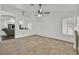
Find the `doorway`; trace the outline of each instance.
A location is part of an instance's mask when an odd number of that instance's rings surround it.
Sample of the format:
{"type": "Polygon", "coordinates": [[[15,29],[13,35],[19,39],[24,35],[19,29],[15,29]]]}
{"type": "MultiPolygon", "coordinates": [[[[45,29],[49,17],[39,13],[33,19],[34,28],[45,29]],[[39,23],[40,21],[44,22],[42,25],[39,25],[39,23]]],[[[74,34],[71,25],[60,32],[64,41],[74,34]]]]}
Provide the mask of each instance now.
{"type": "Polygon", "coordinates": [[[1,15],[1,24],[2,22],[1,27],[2,31],[7,35],[2,35],[2,40],[14,39],[15,37],[15,17],[7,15],[1,15]]]}

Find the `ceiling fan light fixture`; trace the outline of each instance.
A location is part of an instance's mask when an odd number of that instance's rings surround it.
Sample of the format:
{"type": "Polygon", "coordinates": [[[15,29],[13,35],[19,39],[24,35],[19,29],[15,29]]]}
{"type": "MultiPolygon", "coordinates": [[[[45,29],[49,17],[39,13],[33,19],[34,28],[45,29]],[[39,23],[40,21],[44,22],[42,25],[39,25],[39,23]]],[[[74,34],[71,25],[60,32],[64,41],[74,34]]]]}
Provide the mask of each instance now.
{"type": "Polygon", "coordinates": [[[43,14],[39,14],[36,16],[40,17],[45,16],[43,14]]]}
{"type": "Polygon", "coordinates": [[[42,6],[42,4],[38,4],[39,8],[36,12],[37,12],[35,15],[35,16],[40,17],[44,16],[45,14],[49,14],[51,12],[47,12],[43,11],[42,6]]]}
{"type": "Polygon", "coordinates": [[[45,15],[42,14],[37,14],[34,16],[41,17],[45,15]]]}

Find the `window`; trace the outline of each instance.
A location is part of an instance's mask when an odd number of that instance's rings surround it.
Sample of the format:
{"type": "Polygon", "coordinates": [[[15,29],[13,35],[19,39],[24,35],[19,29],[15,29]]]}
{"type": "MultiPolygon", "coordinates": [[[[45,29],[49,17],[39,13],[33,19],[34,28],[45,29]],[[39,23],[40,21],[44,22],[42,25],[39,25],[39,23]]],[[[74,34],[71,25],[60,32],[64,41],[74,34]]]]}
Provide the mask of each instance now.
{"type": "Polygon", "coordinates": [[[73,35],[73,31],[75,24],[74,17],[70,18],[64,18],[62,24],[62,31],[64,35],[73,35]]]}

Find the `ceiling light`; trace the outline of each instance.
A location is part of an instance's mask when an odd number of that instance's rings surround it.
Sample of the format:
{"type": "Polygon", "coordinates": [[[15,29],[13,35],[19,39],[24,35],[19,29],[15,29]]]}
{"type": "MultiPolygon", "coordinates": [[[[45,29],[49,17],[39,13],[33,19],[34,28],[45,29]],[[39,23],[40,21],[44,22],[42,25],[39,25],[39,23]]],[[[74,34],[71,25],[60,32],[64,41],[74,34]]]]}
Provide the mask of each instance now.
{"type": "MultiPolygon", "coordinates": [[[[35,12],[37,13],[32,13],[36,15],[34,16],[41,17],[45,15],[45,14],[49,14],[49,12],[47,12],[43,11],[42,4],[38,4],[39,9],[35,12]]],[[[34,8],[34,5],[33,6],[34,8]]]]}

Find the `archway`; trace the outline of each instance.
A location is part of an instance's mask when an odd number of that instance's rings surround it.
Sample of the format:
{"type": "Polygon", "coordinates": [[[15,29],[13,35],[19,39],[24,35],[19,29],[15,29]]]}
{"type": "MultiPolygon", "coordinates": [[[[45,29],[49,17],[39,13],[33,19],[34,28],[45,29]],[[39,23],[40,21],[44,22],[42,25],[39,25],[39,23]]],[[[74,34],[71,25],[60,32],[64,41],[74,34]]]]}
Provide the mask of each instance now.
{"type": "Polygon", "coordinates": [[[15,38],[15,26],[16,18],[14,16],[6,15],[1,15],[1,28],[2,32],[3,32],[7,35],[2,35],[2,40],[13,39],[15,38]]]}

